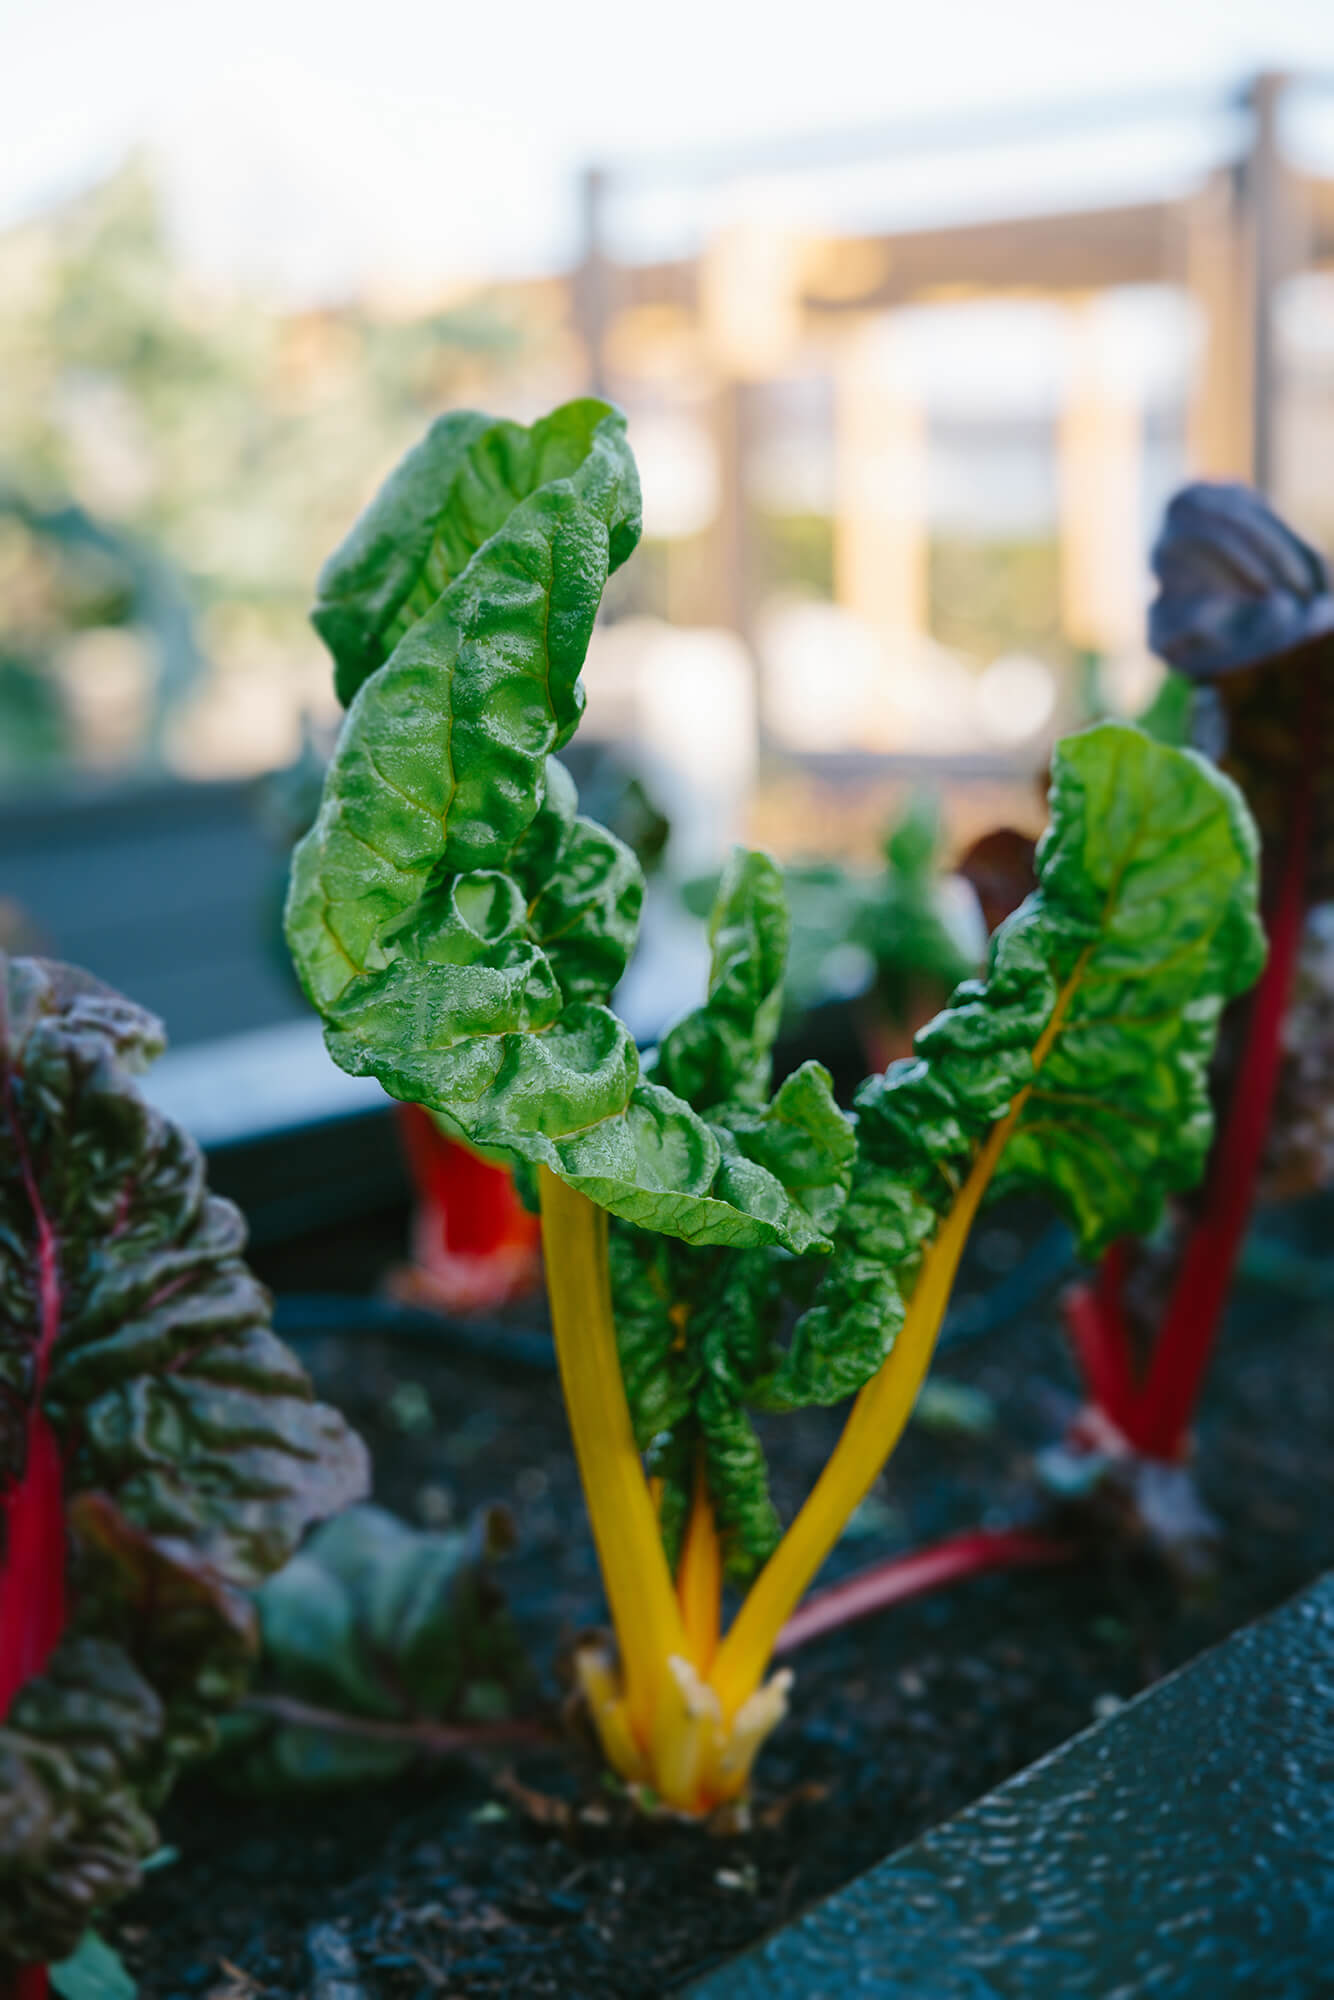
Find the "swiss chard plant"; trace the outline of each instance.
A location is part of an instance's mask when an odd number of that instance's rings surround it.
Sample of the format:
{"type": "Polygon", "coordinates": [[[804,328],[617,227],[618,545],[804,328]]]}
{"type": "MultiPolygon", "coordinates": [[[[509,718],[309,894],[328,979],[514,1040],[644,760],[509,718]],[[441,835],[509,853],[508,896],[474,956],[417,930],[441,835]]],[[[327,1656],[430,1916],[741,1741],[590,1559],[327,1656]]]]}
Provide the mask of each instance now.
{"type": "Polygon", "coordinates": [[[1159,587],[1150,615],[1150,644],[1194,692],[1192,732],[1239,784],[1258,823],[1262,844],[1262,910],[1269,946],[1267,965],[1255,991],[1229,1011],[1213,1074],[1219,1130],[1202,1190],[1175,1206],[1170,1225],[1151,1242],[1124,1240],[1113,1245],[1093,1284],[1079,1288],[1071,1300],[1071,1320],[1092,1396],[1090,1443],[1176,1465],[1189,1451],[1192,1420],[1256,1194],[1267,1178],[1283,1193],[1301,1192],[1328,1178],[1331,1158],[1321,1133],[1334,1064],[1322,988],[1328,977],[1321,908],[1334,894],[1334,809],[1329,754],[1334,717],[1334,594],[1325,564],[1249,488],[1196,484],[1172,500],[1154,558],[1159,587]]]}
{"type": "Polygon", "coordinates": [[[904,1053],[914,1031],[945,1002],[955,985],[977,972],[983,940],[970,934],[957,905],[951,902],[942,868],[942,826],[938,802],[930,792],[918,792],[887,831],[883,843],[883,865],[866,886],[848,926],[848,940],[866,952],[875,971],[870,996],[870,1039],[877,1067],[884,1067],[890,1055],[904,1053]]]}
{"type": "Polygon", "coordinates": [[[757,1748],[783,1711],[789,1675],[768,1673],[782,1630],[901,1435],[929,1363],[963,1245],[982,1199],[1002,1186],[1045,1190],[1092,1252],[1155,1221],[1166,1193],[1194,1181],[1210,1145],[1207,1067],[1223,1002],[1254,978],[1260,962],[1254,831],[1234,787],[1199,758],[1113,725],[1070,739],[1057,752],[1036,892],[994,937],[984,978],[963,982],[904,1059],[862,1085],[851,1117],[835,1104],[826,1072],[809,1062],[771,1092],[770,1051],[781,1008],[787,920],[778,869],[763,854],[738,852],[723,875],[710,922],[712,965],[706,997],[644,1061],[608,1002],[635,941],[642,881],[630,851],[580,812],[559,756],[584,705],[578,677],[607,575],[632,552],[639,530],[638,482],[619,415],[583,400],[526,429],[473,414],[442,418],[391,479],[323,573],[316,612],[348,710],[316,824],[294,856],[287,935],[336,1061],[445,1119],[473,1145],[504,1150],[538,1181],[556,1353],[615,1637],[579,1649],[578,1676],[608,1760],[643,1798],[698,1815],[743,1795],[757,1748]],[[841,1439],[806,1502],[785,1527],[773,1507],[753,1416],[854,1399],[841,1439]],[[724,1631],[724,1580],[742,1595],[724,1631]]]}
{"type": "MultiPolygon", "coordinates": [[[[965,896],[956,900],[942,866],[942,831],[938,802],[930,792],[918,791],[884,833],[880,865],[872,870],[833,861],[795,862],[783,867],[782,884],[791,924],[784,990],[784,1037],[800,1038],[803,1019],[820,1002],[852,995],[859,1040],[876,1068],[910,1049],[913,1032],[945,1002],[956,983],[977,972],[986,938],[965,896]]],[[[717,893],[717,874],[686,883],[682,897],[691,913],[706,917],[717,893]]]]}
{"type": "Polygon", "coordinates": [[[418,1531],[378,1506],[353,1506],[317,1529],[297,1554],[254,1593],[262,1637],[261,1664],[243,1701],[224,1721],[213,1773],[225,1788],[264,1793],[387,1781],[425,1758],[531,1736],[514,1710],[530,1705],[530,1674],[521,1642],[491,1573],[491,1561],[509,1546],[514,1528],[502,1509],[490,1509],[467,1527],[444,1531],[418,1531]]]}
{"type": "Polygon", "coordinates": [[[269,1328],[269,1299],[243,1263],[244,1225],[231,1205],[209,1195],[197,1146],[142,1098],[133,1078],[162,1046],[158,1023],[108,988],[66,966],[0,956],[0,1990],[30,1999],[44,1990],[43,1964],[66,1959],[101,1908],[136,1885],[141,1864],[158,1843],[151,1815],[183,1760],[209,1745],[218,1713],[237,1695],[258,1646],[248,1590],[290,1556],[306,1527],[361,1495],[368,1481],[365,1449],[334,1411],[314,1401],[306,1375],[269,1328]]]}

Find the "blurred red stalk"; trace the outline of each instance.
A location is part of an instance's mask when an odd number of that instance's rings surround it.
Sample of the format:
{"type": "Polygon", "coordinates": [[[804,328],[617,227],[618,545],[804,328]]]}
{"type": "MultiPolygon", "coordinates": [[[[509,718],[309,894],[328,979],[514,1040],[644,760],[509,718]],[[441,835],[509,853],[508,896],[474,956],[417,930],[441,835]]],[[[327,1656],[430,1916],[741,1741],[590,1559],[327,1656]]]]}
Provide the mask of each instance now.
{"type": "Polygon", "coordinates": [[[962,1579],[999,1569],[1057,1564],[1072,1560],[1076,1546],[1030,1530],[974,1530],[868,1568],[807,1597],[782,1630],[774,1654],[788,1654],[811,1640],[887,1608],[962,1579]]]}

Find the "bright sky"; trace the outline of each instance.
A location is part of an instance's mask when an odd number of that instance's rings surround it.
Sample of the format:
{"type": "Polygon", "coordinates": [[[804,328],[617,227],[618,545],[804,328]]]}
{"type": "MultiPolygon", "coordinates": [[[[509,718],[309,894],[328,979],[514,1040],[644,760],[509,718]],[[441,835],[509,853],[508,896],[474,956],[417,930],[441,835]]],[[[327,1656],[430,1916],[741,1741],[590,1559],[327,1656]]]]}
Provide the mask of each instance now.
{"type": "Polygon", "coordinates": [[[176,223],[191,258],[214,274],[269,282],[294,295],[317,295],[376,278],[417,280],[548,267],[567,257],[575,231],[575,173],[587,159],[648,149],[689,149],[950,111],[1236,80],[1259,66],[1334,70],[1334,0],[928,0],[559,0],[225,0],[2,0],[0,17],[0,227],[111,167],[132,145],[149,145],[162,161],[176,223]]]}

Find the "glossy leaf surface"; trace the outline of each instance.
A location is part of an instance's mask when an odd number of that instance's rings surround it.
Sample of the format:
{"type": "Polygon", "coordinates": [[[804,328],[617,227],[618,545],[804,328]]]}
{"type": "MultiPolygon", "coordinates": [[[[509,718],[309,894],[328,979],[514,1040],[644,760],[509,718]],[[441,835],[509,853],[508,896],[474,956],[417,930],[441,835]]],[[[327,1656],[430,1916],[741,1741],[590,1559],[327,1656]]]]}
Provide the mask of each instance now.
{"type": "Polygon", "coordinates": [[[3,1723],[4,1754],[23,1812],[0,1817],[0,1957],[60,1959],[75,1947],[99,1899],[131,1886],[138,1857],[155,1841],[145,1813],[181,1758],[208,1742],[214,1715],[237,1692],[256,1640],[245,1592],[290,1555],[307,1526],[355,1498],[368,1483],[365,1451],[334,1411],[313,1401],[308,1378],[269,1328],[269,1300],[241,1260],[245,1231],[234,1208],[208,1194],[199,1149],[140,1096],[132,1075],[162,1044],[152,1018],[81,973],[37,960],[0,961],[0,1408],[0,1492],[22,1493],[34,1397],[60,1448],[64,1511],[71,1545],[73,1624],[43,1673],[26,1680],[3,1723]]]}
{"type": "Polygon", "coordinates": [[[1206,1075],[1224,1002],[1253,981],[1262,961],[1254,831],[1234,787],[1194,754],[1162,746],[1126,726],[1104,725],[1059,745],[1053,767],[1050,827],[1037,851],[1037,889],[993,937],[986,979],[966,982],[916,1038],[914,1056],[866,1083],[857,1096],[857,1154],[851,1192],[834,1229],[835,1255],[826,1265],[724,1255],[698,1274],[671,1244],[651,1251],[631,1237],[613,1262],[624,1369],[641,1436],[665,1482],[663,1518],[670,1537],[685,1511],[692,1438],[705,1453],[732,1571],[745,1576],[773,1546],[777,1530],[746,1408],[788,1409],[842,1399],[863,1387],[891,1351],[922,1261],[995,1125],[1019,1106],[992,1185],[1043,1191],[1070,1219],[1088,1256],[1119,1235],[1153,1227],[1165,1195],[1198,1179],[1213,1131],[1206,1075]],[[781,1297],[802,1298],[807,1301],[785,1342],[781,1337],[781,1297]]]}
{"type": "MultiPolygon", "coordinates": [[[[318,822],[296,853],[288,909],[288,940],[336,1062],[445,1117],[470,1143],[546,1167],[617,1216],[697,1242],[809,1249],[824,1240],[807,1202],[792,1198],[772,1130],[732,1132],[661,1082],[644,1079],[630,1034],[605,1004],[635,942],[643,879],[630,850],[576,811],[574,787],[553,756],[572,736],[584,703],[579,674],[606,579],[639,533],[639,486],[620,417],[602,404],[578,403],[524,433],[475,417],[451,419],[394,476],[326,577],[316,621],[334,646],[344,683],[360,679],[329,774],[318,822]],[[481,461],[496,475],[476,486],[481,461]]],[[[717,976],[701,1048],[680,1062],[720,1064],[712,1089],[753,1104],[774,1002],[752,1014],[753,1048],[742,1049],[748,997],[717,976]]],[[[777,907],[755,919],[774,930],[777,907]]]]}

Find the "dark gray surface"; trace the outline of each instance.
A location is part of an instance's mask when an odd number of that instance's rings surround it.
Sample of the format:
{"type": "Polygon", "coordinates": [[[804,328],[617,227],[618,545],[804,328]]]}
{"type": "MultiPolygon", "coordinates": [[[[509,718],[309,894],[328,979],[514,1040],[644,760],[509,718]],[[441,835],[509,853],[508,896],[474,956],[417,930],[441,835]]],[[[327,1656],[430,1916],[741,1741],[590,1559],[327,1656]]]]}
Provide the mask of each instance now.
{"type": "Polygon", "coordinates": [[[1285,1608],[1226,1642],[830,1898],[765,1943],[689,1988],[694,2000],[754,2000],[761,1995],[826,2000],[869,1994],[927,2000],[1138,2000],[1225,2000],[1312,2000],[1334,1995],[1334,1578],[1333,1573],[1285,1608]]]}
{"type": "Polygon", "coordinates": [[[0,896],[18,903],[43,952],[84,967],[162,1017],[173,1048],[300,1018],[306,1010],[284,960],[279,919],[286,860],[264,836],[248,783],[199,783],[34,798],[0,804],[0,896]]]}

